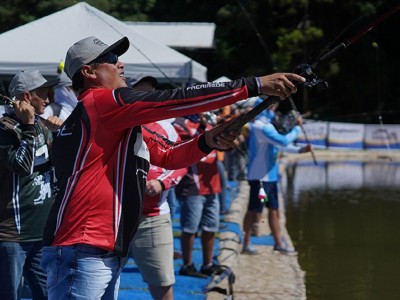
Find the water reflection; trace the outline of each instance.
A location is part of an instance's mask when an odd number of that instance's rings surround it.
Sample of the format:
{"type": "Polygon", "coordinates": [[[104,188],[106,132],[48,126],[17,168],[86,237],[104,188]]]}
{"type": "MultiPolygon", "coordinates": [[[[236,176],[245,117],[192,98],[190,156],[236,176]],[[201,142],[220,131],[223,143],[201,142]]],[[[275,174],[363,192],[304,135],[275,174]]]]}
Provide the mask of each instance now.
{"type": "Polygon", "coordinates": [[[307,299],[397,299],[400,292],[400,286],[398,282],[400,278],[400,263],[398,257],[400,246],[398,231],[400,227],[400,165],[384,162],[365,163],[355,162],[328,162],[316,166],[309,164],[298,164],[289,167],[287,171],[287,227],[299,254],[299,262],[306,275],[307,299]]]}
{"type": "Polygon", "coordinates": [[[290,193],[293,193],[293,200],[297,201],[298,193],[305,190],[308,191],[315,189],[336,190],[350,190],[359,189],[365,187],[371,188],[376,187],[384,187],[392,189],[400,186],[400,165],[396,163],[384,162],[364,162],[348,161],[346,162],[319,162],[317,166],[313,165],[308,162],[291,165],[287,167],[287,183],[290,193]]]}

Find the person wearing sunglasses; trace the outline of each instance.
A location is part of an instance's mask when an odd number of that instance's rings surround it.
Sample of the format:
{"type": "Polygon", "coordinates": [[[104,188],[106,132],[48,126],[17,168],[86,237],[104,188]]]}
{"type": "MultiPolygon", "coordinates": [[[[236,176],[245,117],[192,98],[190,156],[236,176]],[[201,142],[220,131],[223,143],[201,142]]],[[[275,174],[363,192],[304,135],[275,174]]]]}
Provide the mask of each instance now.
{"type": "Polygon", "coordinates": [[[149,164],[172,170],[190,166],[215,149],[223,150],[232,147],[239,132],[228,131],[229,122],[219,125],[187,142],[173,147],[155,135],[143,138],[141,125],[165,119],[212,110],[255,95],[266,94],[279,96],[282,100],[297,90],[293,81],[306,81],[303,77],[290,73],[280,73],[259,77],[244,78],[224,83],[203,83],[179,89],[147,91],[138,91],[128,87],[124,73],[125,64],[118,58],[127,51],[131,43],[125,36],[110,46],[93,36],[78,41],[69,48],[66,55],[64,70],[73,83],[73,87],[78,93],[79,103],[58,131],[53,144],[53,152],[55,171],[58,182],[58,192],[51,208],[44,233],[44,243],[42,265],[47,272],[49,299],[117,299],[120,273],[127,256],[129,245],[137,229],[142,210],[149,164]]]}

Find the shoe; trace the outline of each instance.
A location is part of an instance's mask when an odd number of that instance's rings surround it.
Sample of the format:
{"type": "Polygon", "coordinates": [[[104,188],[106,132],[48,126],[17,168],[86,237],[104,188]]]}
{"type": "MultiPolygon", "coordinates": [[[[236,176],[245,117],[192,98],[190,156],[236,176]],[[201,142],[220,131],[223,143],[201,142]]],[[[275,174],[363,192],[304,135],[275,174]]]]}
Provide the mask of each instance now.
{"type": "Polygon", "coordinates": [[[203,265],[200,270],[201,273],[208,276],[214,275],[218,275],[222,274],[225,270],[225,268],[217,264],[212,263],[212,265],[210,266],[205,266],[203,265]]]}
{"type": "Polygon", "coordinates": [[[179,275],[196,277],[201,278],[208,278],[208,276],[199,272],[198,272],[193,263],[190,265],[184,265],[180,268],[179,273],[179,275]]]}
{"type": "Polygon", "coordinates": [[[297,255],[297,251],[293,250],[295,249],[288,248],[284,246],[274,246],[274,251],[278,252],[282,254],[291,255],[297,255]]]}
{"type": "Polygon", "coordinates": [[[259,251],[255,249],[255,247],[254,246],[250,244],[251,245],[249,245],[245,247],[243,247],[242,254],[255,255],[259,254],[259,251]]]}

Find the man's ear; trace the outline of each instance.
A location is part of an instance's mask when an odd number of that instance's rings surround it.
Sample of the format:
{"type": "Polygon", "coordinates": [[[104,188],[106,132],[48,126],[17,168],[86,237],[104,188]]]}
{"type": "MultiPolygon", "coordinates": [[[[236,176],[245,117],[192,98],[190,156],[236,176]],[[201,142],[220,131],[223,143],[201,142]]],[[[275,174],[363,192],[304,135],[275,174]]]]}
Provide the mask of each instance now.
{"type": "Polygon", "coordinates": [[[96,74],[95,76],[94,68],[92,66],[88,65],[84,65],[81,70],[83,76],[86,77],[95,78],[96,74]]]}
{"type": "Polygon", "coordinates": [[[19,98],[22,98],[19,100],[24,101],[25,101],[30,104],[31,97],[32,97],[30,92],[25,92],[21,95],[23,96],[19,98]]]}

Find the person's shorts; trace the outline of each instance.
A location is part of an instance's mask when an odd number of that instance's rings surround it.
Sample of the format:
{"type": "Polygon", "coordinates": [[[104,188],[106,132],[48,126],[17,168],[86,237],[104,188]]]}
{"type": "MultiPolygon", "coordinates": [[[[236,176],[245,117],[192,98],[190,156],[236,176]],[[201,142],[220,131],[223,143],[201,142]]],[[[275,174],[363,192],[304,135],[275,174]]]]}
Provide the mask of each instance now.
{"type": "Polygon", "coordinates": [[[168,286],[175,283],[173,254],[174,250],[173,243],[173,233],[171,219],[169,213],[163,215],[148,217],[143,217],[140,222],[137,233],[135,235],[130,245],[129,254],[134,260],[145,282],[153,286],[168,286]]]}
{"type": "Polygon", "coordinates": [[[262,212],[264,205],[270,209],[279,209],[277,182],[262,182],[267,197],[263,203],[258,197],[260,188],[260,181],[256,180],[252,180],[248,182],[250,186],[250,193],[248,207],[248,211],[255,212],[262,212]]]}
{"type": "Polygon", "coordinates": [[[219,200],[217,194],[211,194],[209,195],[202,195],[180,196],[179,200],[181,204],[181,230],[186,233],[197,233],[200,229],[208,232],[218,232],[219,228],[220,209],[220,205],[219,200]]]}

